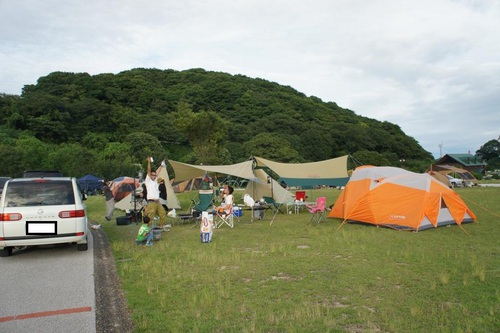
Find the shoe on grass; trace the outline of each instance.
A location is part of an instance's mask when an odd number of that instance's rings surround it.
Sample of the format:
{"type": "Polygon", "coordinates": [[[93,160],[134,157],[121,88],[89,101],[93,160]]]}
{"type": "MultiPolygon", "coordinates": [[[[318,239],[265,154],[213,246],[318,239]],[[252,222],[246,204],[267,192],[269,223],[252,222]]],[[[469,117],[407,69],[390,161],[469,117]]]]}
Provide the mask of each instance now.
{"type": "Polygon", "coordinates": [[[153,246],[153,242],[148,242],[147,241],[146,246],[153,246]]]}

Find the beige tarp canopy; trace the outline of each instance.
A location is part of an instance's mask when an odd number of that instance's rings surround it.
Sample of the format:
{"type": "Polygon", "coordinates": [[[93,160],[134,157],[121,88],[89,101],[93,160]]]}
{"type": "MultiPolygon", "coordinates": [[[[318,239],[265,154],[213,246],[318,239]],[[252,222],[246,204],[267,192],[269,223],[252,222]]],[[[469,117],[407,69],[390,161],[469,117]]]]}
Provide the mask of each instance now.
{"type": "Polygon", "coordinates": [[[252,160],[230,165],[192,165],[174,161],[169,159],[168,161],[174,170],[176,182],[187,180],[202,176],[206,173],[217,173],[229,175],[254,181],[256,178],[253,172],[253,162],[252,160]]]}
{"type": "Polygon", "coordinates": [[[333,186],[342,186],[346,184],[349,179],[347,168],[348,155],[318,162],[304,163],[281,163],[272,161],[259,157],[255,157],[244,162],[230,165],[192,165],[170,160],[168,161],[174,170],[176,182],[187,180],[202,176],[206,173],[215,173],[224,174],[246,179],[250,181],[246,189],[247,193],[251,195],[256,201],[260,200],[263,196],[271,196],[278,202],[283,203],[288,202],[293,200],[293,195],[273,179],[269,178],[267,173],[262,169],[267,167],[280,176],[280,180],[282,180],[289,186],[318,186],[322,185],[333,186]]]}
{"type": "Polygon", "coordinates": [[[319,185],[342,186],[346,184],[349,179],[347,168],[348,155],[322,161],[306,163],[281,163],[272,161],[259,157],[254,157],[257,163],[257,167],[267,167],[274,171],[289,186],[315,186],[319,185]]]}
{"type": "Polygon", "coordinates": [[[261,200],[263,196],[269,196],[274,198],[278,202],[287,202],[293,200],[293,194],[282,187],[274,179],[270,179],[268,184],[268,174],[263,170],[253,170],[254,161],[250,160],[240,163],[229,165],[191,165],[170,160],[168,161],[173,168],[175,175],[175,181],[181,181],[202,176],[206,173],[215,173],[229,175],[250,180],[245,190],[255,201],[261,200]]]}
{"type": "Polygon", "coordinates": [[[157,171],[158,178],[162,177],[165,181],[166,188],[167,192],[167,205],[169,209],[180,209],[181,207],[180,203],[170,182],[166,167],[162,167],[164,168],[158,168],[157,171]]]}

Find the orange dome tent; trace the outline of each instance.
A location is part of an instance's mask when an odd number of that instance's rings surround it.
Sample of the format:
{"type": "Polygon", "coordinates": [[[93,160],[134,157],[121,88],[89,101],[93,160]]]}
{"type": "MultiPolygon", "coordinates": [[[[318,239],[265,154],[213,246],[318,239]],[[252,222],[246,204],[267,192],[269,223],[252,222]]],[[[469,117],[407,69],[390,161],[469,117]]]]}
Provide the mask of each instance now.
{"type": "Polygon", "coordinates": [[[337,200],[328,216],[330,218],[340,218],[348,222],[358,222],[400,229],[416,231],[451,224],[458,224],[476,221],[475,215],[455,192],[428,174],[419,174],[395,167],[385,167],[363,166],[356,169],[337,200]]]}

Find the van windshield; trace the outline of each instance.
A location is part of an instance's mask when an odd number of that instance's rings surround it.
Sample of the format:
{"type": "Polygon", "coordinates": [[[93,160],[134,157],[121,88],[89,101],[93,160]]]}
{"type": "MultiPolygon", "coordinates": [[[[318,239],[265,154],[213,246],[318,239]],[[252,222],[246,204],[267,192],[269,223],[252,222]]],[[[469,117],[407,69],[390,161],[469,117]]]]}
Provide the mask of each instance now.
{"type": "Polygon", "coordinates": [[[67,180],[63,181],[55,180],[44,180],[40,181],[14,182],[10,182],[4,194],[6,207],[19,207],[42,206],[75,204],[72,182],[67,180]]]}

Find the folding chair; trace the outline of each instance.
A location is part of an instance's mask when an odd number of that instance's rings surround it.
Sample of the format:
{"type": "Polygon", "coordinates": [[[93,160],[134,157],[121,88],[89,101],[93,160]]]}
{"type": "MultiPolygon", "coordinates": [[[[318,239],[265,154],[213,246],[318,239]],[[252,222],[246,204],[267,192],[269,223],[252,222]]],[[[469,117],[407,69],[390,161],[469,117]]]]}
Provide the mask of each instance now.
{"type": "MultiPolygon", "coordinates": [[[[217,211],[216,214],[216,220],[215,224],[216,228],[220,228],[222,225],[226,224],[231,228],[235,227],[234,226],[234,219],[235,215],[233,211],[233,206],[231,206],[228,212],[221,213],[217,211]]],[[[239,218],[237,215],[236,217],[239,223],[239,218]]]]}
{"type": "Polygon", "coordinates": [[[213,190],[209,189],[210,190],[200,189],[198,193],[199,195],[199,200],[197,204],[193,199],[192,202],[194,206],[193,205],[193,210],[201,214],[201,212],[209,210],[213,205],[213,190]]]}
{"type": "Polygon", "coordinates": [[[264,201],[273,212],[279,211],[280,213],[285,214],[283,213],[285,212],[281,211],[280,206],[274,199],[274,198],[266,196],[263,196],[264,201]]]}
{"type": "Polygon", "coordinates": [[[326,218],[326,212],[325,214],[326,208],[326,197],[318,197],[315,205],[310,205],[306,204],[306,206],[311,215],[309,222],[314,221],[316,221],[316,223],[319,223],[326,218]]]}
{"type": "Polygon", "coordinates": [[[295,194],[295,200],[300,201],[306,201],[307,195],[306,196],[306,191],[296,191],[295,194]]]}

